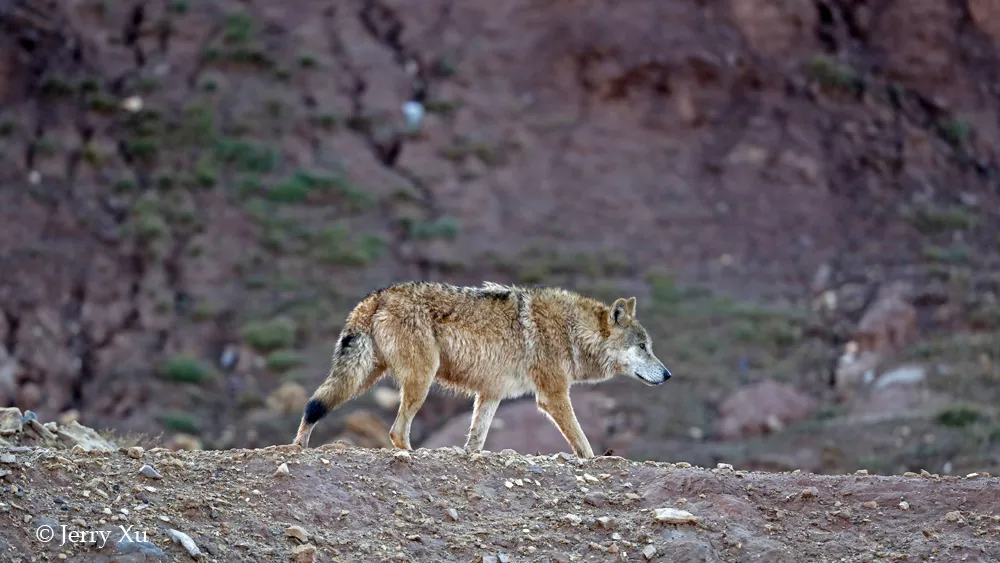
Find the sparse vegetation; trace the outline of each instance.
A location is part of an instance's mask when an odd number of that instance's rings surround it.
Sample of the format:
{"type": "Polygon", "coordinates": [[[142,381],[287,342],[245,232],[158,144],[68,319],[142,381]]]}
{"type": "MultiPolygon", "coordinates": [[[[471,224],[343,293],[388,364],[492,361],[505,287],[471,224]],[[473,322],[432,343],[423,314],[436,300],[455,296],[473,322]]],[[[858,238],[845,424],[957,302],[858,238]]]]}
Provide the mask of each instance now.
{"type": "Polygon", "coordinates": [[[460,106],[459,102],[451,100],[428,100],[423,104],[427,113],[445,116],[451,116],[455,114],[460,106]]]}
{"type": "Polygon", "coordinates": [[[172,431],[193,435],[199,435],[201,432],[201,424],[196,415],[188,412],[178,411],[168,411],[159,417],[160,423],[168,429],[172,431]]]}
{"type": "Polygon", "coordinates": [[[980,412],[972,407],[962,405],[958,405],[942,409],[936,416],[937,423],[943,426],[959,428],[966,427],[980,420],[981,416],[980,412]]]}
{"type": "Polygon", "coordinates": [[[411,237],[418,239],[433,239],[438,238],[452,240],[458,237],[461,230],[461,223],[457,218],[447,216],[431,221],[411,221],[406,223],[407,229],[411,237]]]}
{"type": "Polygon", "coordinates": [[[147,199],[143,199],[136,202],[132,210],[135,233],[139,240],[147,243],[166,236],[169,232],[169,226],[163,216],[156,202],[147,199]]]}
{"type": "Polygon", "coordinates": [[[179,356],[166,361],[161,367],[158,374],[165,380],[181,383],[188,383],[201,384],[209,382],[214,376],[211,368],[206,365],[201,361],[190,356],[179,356]]]}
{"type": "Polygon", "coordinates": [[[277,350],[267,356],[266,363],[267,370],[278,373],[283,373],[291,369],[301,366],[304,362],[303,356],[298,352],[291,350],[277,350]]]}
{"type": "Polygon", "coordinates": [[[235,12],[228,15],[226,19],[224,38],[225,42],[231,44],[239,44],[244,43],[250,40],[253,29],[253,20],[249,15],[243,12],[235,12]]]}
{"type": "Polygon", "coordinates": [[[216,158],[222,163],[241,171],[257,173],[268,173],[274,171],[280,162],[278,151],[271,147],[242,139],[227,137],[223,137],[215,141],[214,152],[216,158]]]}
{"type": "Polygon", "coordinates": [[[317,66],[318,62],[315,56],[308,53],[304,53],[299,56],[299,63],[302,68],[313,68],[317,66]]]}
{"type": "Polygon", "coordinates": [[[967,230],[976,227],[980,218],[973,212],[965,208],[957,206],[943,207],[924,205],[910,211],[908,213],[915,227],[925,234],[934,234],[947,231],[958,230],[967,230]]]}
{"type": "Polygon", "coordinates": [[[43,78],[39,86],[40,91],[42,95],[57,97],[71,96],[75,93],[76,89],[69,81],[62,77],[49,75],[43,78]]]}
{"type": "Polygon", "coordinates": [[[185,14],[189,11],[190,5],[189,0],[172,0],[169,4],[168,9],[170,12],[178,14],[185,14]]]}
{"type": "Polygon", "coordinates": [[[342,223],[336,223],[319,232],[313,243],[312,255],[322,263],[346,266],[364,266],[376,261],[382,254],[386,246],[385,240],[376,235],[368,234],[352,239],[346,225],[342,223]]]}
{"type": "Polygon", "coordinates": [[[112,114],[117,110],[118,105],[115,99],[108,95],[98,92],[96,92],[87,96],[87,106],[96,113],[103,114],[112,114]]]}
{"type": "Polygon", "coordinates": [[[309,200],[312,194],[333,193],[343,197],[350,210],[359,211],[369,207],[373,202],[373,198],[366,192],[355,187],[344,176],[329,174],[324,174],[303,170],[299,170],[272,186],[264,192],[264,198],[275,203],[290,204],[301,204],[309,200]]]}
{"type": "Polygon", "coordinates": [[[823,86],[855,91],[861,87],[862,81],[858,72],[850,66],[839,62],[826,55],[818,54],[809,61],[808,70],[811,78],[823,86]]]}
{"type": "Polygon", "coordinates": [[[249,323],[242,328],[241,335],[244,341],[251,347],[260,352],[269,353],[281,349],[290,347],[294,344],[297,330],[295,324],[289,319],[280,318],[268,321],[258,321],[249,323]]]}
{"type": "Polygon", "coordinates": [[[950,246],[944,247],[933,245],[926,246],[924,249],[924,254],[927,259],[932,261],[945,263],[958,264],[970,262],[971,256],[971,251],[967,246],[959,244],[955,244],[950,246]]]}
{"type": "Polygon", "coordinates": [[[965,143],[971,135],[972,129],[971,124],[967,121],[963,119],[955,117],[944,119],[939,123],[940,130],[945,140],[954,146],[959,146],[965,143]]]}

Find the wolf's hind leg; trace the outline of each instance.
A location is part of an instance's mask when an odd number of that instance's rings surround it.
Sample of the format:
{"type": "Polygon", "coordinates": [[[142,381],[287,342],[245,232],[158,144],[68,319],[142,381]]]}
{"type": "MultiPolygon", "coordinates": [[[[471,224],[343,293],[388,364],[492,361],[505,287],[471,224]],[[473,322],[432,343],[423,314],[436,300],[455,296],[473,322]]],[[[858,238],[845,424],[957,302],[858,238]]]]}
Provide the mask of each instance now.
{"type": "Polygon", "coordinates": [[[409,438],[412,420],[423,404],[430,390],[437,368],[437,362],[433,362],[432,368],[416,369],[409,368],[404,371],[391,370],[396,379],[401,391],[400,398],[400,403],[396,418],[390,430],[390,439],[396,448],[408,450],[412,450],[409,438]]]}
{"type": "Polygon", "coordinates": [[[500,403],[499,399],[485,399],[482,393],[476,395],[472,420],[467,441],[464,448],[469,451],[480,451],[484,447],[488,432],[497,409],[500,403]]]}

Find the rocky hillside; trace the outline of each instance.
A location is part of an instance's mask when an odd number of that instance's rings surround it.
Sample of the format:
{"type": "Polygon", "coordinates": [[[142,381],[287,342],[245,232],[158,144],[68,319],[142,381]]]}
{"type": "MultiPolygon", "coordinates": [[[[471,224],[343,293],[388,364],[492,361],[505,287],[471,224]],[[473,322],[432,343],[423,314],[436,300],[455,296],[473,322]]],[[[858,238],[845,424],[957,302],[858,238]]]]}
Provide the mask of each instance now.
{"type": "MultiPolygon", "coordinates": [[[[102,429],[161,437],[171,449],[256,447],[289,442],[307,394],[322,379],[342,318],[359,297],[376,287],[407,279],[560,284],[603,299],[637,295],[638,312],[676,378],[655,392],[618,381],[573,396],[594,447],[634,459],[677,460],[780,470],[964,473],[1000,470],[1000,306],[997,62],[1000,9],[979,0],[727,0],[723,2],[477,2],[374,0],[314,1],[6,0],[0,11],[0,404],[102,429]],[[424,117],[408,122],[402,107],[409,101],[424,117]]],[[[384,445],[397,398],[386,384],[325,420],[313,438],[317,444],[340,437],[370,448],[384,445]]],[[[529,453],[565,450],[561,438],[527,401],[501,406],[488,447],[529,453]]],[[[458,444],[471,402],[435,393],[414,423],[415,444],[458,444]]]]}
{"type": "Polygon", "coordinates": [[[42,448],[36,429],[48,425],[61,435],[62,427],[32,419],[22,430],[20,418],[0,417],[0,432],[21,445],[0,447],[0,550],[4,560],[129,561],[408,561],[473,561],[489,563],[524,561],[875,561],[992,561],[1000,558],[1000,481],[980,473],[951,479],[928,473],[888,477],[867,475],[822,476],[805,473],[765,473],[736,470],[724,463],[709,471],[686,463],[632,462],[613,455],[583,461],[566,455],[524,456],[509,450],[469,455],[450,447],[409,452],[355,448],[339,442],[304,451],[292,446],[217,451],[183,452],[67,439],[42,448]]]}

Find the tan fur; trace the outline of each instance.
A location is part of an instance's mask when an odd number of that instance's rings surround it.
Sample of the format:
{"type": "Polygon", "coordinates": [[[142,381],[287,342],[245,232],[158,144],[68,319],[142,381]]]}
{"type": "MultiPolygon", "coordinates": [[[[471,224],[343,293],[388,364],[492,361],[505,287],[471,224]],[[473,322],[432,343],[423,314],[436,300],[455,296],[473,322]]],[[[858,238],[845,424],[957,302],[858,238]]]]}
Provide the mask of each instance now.
{"type": "Polygon", "coordinates": [[[312,428],[323,415],[371,387],[384,373],[391,373],[402,393],[398,413],[390,432],[391,442],[400,449],[412,449],[409,439],[411,421],[423,403],[433,382],[476,396],[466,449],[476,451],[482,448],[499,401],[534,392],[539,409],[555,423],[579,458],[595,455],[574,414],[569,393],[572,383],[602,381],[617,375],[628,375],[650,384],[660,384],[671,375],[653,353],[647,334],[635,317],[635,298],[619,299],[610,307],[593,299],[559,288],[525,288],[486,283],[481,287],[458,287],[444,284],[412,282],[377,290],[361,301],[349,315],[334,353],[330,375],[316,390],[306,408],[294,443],[306,448],[312,428]]]}

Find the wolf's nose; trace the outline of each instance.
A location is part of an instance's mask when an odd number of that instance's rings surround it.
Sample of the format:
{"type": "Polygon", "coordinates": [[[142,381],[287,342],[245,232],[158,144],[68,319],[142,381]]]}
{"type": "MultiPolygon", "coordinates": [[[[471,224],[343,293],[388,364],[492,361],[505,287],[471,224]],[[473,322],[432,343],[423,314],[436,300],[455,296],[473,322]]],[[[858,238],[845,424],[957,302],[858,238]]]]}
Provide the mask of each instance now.
{"type": "Polygon", "coordinates": [[[665,381],[671,378],[671,374],[669,370],[665,369],[663,371],[663,380],[665,381]]]}

